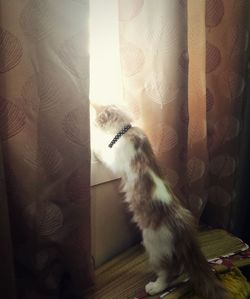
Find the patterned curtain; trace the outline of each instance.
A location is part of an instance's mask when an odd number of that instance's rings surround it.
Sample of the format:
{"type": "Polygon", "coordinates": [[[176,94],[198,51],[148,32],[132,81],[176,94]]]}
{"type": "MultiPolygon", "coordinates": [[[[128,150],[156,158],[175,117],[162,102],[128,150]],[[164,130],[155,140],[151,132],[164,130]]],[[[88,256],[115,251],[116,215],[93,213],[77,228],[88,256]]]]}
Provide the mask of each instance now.
{"type": "Polygon", "coordinates": [[[82,289],[92,282],[92,269],[90,251],[90,206],[89,179],[90,165],[88,87],[89,69],[88,44],[88,23],[89,5],[87,0],[35,0],[9,1],[1,0],[0,39],[0,134],[1,140],[0,221],[0,261],[1,267],[0,298],[15,299],[15,291],[19,298],[49,298],[69,298],[80,294],[82,289]]]}
{"type": "Polygon", "coordinates": [[[249,6],[249,1],[245,0],[235,1],[227,1],[208,1],[206,7],[206,26],[207,40],[206,45],[207,49],[206,60],[206,74],[207,122],[207,137],[209,160],[209,182],[208,203],[204,214],[205,218],[213,225],[222,225],[230,228],[234,226],[234,210],[238,200],[236,189],[239,177],[240,141],[240,135],[242,131],[243,117],[242,113],[245,87],[247,82],[246,71],[249,57],[248,52],[249,27],[247,25],[247,18],[249,6]]]}
{"type": "Polygon", "coordinates": [[[241,124],[241,101],[244,88],[244,77],[248,39],[246,22],[247,0],[180,0],[176,1],[168,0],[119,0],[120,36],[120,47],[123,78],[124,96],[139,124],[144,128],[150,139],[168,181],[184,203],[198,219],[203,212],[204,218],[208,223],[217,226],[229,227],[231,212],[235,199],[235,188],[239,157],[239,136],[241,124]]]}

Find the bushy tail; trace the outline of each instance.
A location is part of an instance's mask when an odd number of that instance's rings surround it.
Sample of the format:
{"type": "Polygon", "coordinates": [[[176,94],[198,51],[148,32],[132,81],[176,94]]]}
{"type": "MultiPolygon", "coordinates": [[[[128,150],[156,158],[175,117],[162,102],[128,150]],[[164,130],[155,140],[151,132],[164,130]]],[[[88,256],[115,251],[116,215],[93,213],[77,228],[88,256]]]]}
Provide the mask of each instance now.
{"type": "Polygon", "coordinates": [[[213,272],[206,259],[202,253],[197,241],[193,238],[187,246],[184,246],[183,249],[182,256],[186,270],[190,277],[190,281],[196,293],[201,296],[202,299],[229,299],[229,296],[222,285],[213,272]]]}

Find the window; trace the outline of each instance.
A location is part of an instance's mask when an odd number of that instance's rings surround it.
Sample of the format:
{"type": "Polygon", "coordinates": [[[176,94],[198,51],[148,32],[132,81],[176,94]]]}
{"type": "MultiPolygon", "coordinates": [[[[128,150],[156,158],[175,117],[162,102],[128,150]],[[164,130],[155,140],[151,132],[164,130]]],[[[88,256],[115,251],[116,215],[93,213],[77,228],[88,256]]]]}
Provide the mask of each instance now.
{"type": "MultiPolygon", "coordinates": [[[[118,1],[116,0],[103,1],[97,0],[90,0],[90,99],[101,104],[123,104],[123,98],[121,74],[120,60],[119,39],[118,1]]],[[[91,185],[94,185],[117,178],[102,164],[95,160],[94,156],[92,153],[91,174],[91,185]]]]}

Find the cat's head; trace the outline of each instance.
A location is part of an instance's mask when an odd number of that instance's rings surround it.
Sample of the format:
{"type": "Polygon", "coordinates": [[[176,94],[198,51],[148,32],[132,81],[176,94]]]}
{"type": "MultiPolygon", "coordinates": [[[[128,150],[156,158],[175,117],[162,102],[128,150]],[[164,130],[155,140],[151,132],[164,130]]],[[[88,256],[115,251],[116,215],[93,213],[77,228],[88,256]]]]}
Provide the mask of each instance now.
{"type": "Polygon", "coordinates": [[[106,131],[112,132],[116,132],[118,131],[126,125],[130,123],[131,123],[132,120],[128,113],[123,110],[120,108],[114,105],[107,105],[103,106],[95,104],[96,103],[91,103],[91,106],[94,108],[95,112],[94,120],[95,122],[95,126],[106,131]]]}

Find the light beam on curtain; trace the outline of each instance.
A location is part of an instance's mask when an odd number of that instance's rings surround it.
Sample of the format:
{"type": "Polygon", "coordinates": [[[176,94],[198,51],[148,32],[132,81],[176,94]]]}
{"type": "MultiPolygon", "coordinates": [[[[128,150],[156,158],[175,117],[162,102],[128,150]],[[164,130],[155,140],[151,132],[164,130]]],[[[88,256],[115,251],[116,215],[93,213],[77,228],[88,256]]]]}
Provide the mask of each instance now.
{"type": "Polygon", "coordinates": [[[125,99],[136,113],[139,122],[148,134],[166,177],[185,205],[191,209],[198,219],[205,208],[204,217],[207,222],[216,226],[230,227],[231,212],[235,199],[235,186],[237,175],[239,152],[240,115],[242,92],[244,88],[244,75],[248,37],[246,24],[247,0],[204,0],[200,1],[144,0],[131,1],[119,0],[120,31],[120,44],[124,93],[125,99]]]}
{"type": "MultiPolygon", "coordinates": [[[[186,1],[126,1],[120,0],[120,45],[124,87],[124,98],[135,113],[138,123],[143,127],[150,139],[161,165],[163,171],[174,190],[179,193],[186,192],[188,186],[186,181],[187,161],[188,117],[188,59],[187,36],[187,12],[186,1]]],[[[182,199],[185,205],[189,205],[188,199],[184,195],[182,199]]]]}

